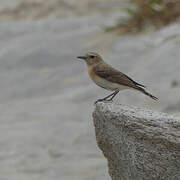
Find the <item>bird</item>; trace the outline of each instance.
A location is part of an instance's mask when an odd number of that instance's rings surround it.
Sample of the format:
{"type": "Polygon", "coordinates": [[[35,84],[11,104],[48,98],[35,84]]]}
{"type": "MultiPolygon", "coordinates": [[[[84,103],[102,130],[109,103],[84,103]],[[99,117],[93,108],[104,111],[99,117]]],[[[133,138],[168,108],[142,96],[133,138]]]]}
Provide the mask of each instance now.
{"type": "Polygon", "coordinates": [[[80,56],[76,57],[85,61],[88,67],[88,73],[90,77],[94,83],[102,88],[107,89],[105,90],[114,91],[111,94],[101,99],[98,99],[95,103],[102,101],[112,101],[114,98],[119,92],[119,91],[127,89],[133,89],[139,91],[144,94],[148,96],[154,100],[158,100],[158,98],[154,96],[145,90],[146,86],[143,85],[135,81],[129,77],[125,74],[114,68],[110,65],[106,63],[103,59],[98,53],[93,52],[89,52],[82,56],[80,56]]]}

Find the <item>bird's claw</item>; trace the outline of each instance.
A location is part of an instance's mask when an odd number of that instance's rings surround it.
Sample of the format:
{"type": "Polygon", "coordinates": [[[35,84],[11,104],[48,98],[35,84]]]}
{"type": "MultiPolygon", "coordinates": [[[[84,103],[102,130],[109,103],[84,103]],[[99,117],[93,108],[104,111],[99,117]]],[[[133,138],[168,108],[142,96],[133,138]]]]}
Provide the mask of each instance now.
{"type": "Polygon", "coordinates": [[[102,102],[103,100],[104,99],[99,99],[94,102],[95,106],[98,102],[102,102]]]}

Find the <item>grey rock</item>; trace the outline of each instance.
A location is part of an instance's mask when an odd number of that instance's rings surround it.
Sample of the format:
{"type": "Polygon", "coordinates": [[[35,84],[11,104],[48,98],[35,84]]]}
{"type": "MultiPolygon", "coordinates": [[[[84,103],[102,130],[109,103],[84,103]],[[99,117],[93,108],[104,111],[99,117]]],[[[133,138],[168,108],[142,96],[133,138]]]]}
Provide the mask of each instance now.
{"type": "Polygon", "coordinates": [[[103,152],[104,156],[108,159],[109,173],[113,180],[150,180],[154,179],[163,180],[180,180],[180,118],[163,113],[137,108],[131,108],[120,104],[104,103],[98,103],[93,114],[97,142],[99,147],[103,152]]]}

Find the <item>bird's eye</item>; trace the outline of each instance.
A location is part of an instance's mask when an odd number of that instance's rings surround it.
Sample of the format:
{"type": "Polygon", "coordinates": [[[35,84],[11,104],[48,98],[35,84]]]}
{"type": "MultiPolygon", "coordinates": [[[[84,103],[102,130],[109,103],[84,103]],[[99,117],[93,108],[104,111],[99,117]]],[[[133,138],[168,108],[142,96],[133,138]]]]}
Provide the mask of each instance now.
{"type": "Polygon", "coordinates": [[[96,57],[92,55],[88,56],[92,59],[94,59],[96,57]]]}

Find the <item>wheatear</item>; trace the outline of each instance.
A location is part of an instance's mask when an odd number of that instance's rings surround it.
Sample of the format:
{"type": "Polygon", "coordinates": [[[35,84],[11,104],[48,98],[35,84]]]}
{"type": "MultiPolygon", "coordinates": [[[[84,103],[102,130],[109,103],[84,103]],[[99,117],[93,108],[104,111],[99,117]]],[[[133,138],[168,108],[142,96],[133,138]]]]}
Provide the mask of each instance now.
{"type": "Polygon", "coordinates": [[[146,95],[155,100],[157,100],[159,99],[146,91],[144,90],[145,86],[138,83],[133,80],[126,75],[119,71],[115,69],[109,65],[105,63],[100,55],[96,53],[92,52],[90,52],[82,56],[76,57],[85,60],[86,64],[87,62],[88,69],[88,73],[91,79],[99,86],[103,88],[114,92],[111,94],[102,99],[98,99],[95,103],[106,100],[107,101],[112,101],[114,97],[118,94],[120,90],[129,89],[134,89],[139,91],[146,95]]]}

